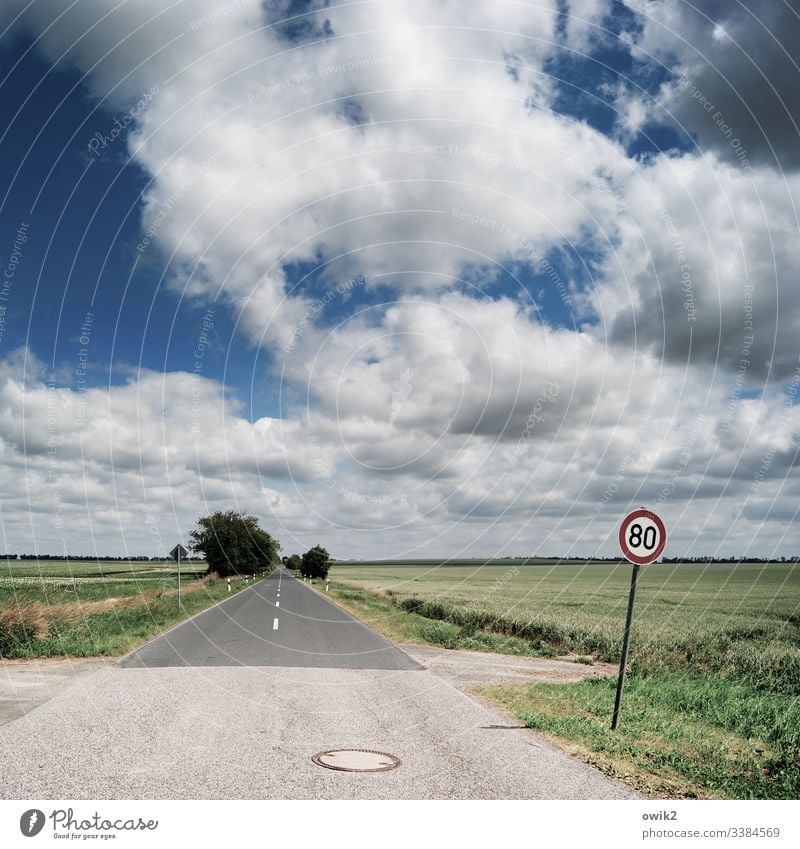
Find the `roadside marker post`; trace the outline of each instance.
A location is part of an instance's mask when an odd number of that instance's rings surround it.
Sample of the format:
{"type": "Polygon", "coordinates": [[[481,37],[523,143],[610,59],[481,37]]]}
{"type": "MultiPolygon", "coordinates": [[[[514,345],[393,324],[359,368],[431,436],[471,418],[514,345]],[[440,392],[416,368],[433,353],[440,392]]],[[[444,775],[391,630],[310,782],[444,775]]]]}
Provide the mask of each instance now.
{"type": "Polygon", "coordinates": [[[177,561],[177,596],[178,606],[181,607],[181,574],[180,569],[182,556],[183,557],[187,556],[188,552],[179,542],[170,552],[168,556],[177,561]]]}
{"type": "Polygon", "coordinates": [[[652,563],[660,557],[666,544],[666,529],[663,521],[655,512],[641,508],[626,515],[620,526],[618,537],[619,545],[623,555],[632,565],[632,572],[616,695],[611,725],[611,730],[616,730],[618,723],[629,651],[635,601],[640,567],[652,563]]]}
{"type": "Polygon", "coordinates": [[[231,580],[229,577],[227,580],[227,588],[228,592],[231,592],[231,580]]]}

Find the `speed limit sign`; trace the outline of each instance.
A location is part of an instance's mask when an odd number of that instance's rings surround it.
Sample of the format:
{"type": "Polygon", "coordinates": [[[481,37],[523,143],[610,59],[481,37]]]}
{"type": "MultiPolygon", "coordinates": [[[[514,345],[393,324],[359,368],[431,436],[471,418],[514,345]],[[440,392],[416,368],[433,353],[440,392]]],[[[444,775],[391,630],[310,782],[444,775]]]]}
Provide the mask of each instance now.
{"type": "Polygon", "coordinates": [[[626,559],[633,564],[624,635],[623,639],[616,695],[610,729],[615,730],[618,724],[622,699],[632,626],[635,601],[640,566],[650,564],[657,560],[664,550],[666,542],[666,531],[664,523],[657,514],[641,507],[625,516],[620,526],[618,538],[621,550],[626,559]]]}
{"type": "Polygon", "coordinates": [[[666,543],[666,530],[663,520],[655,513],[646,509],[639,509],[631,512],[622,521],[619,531],[619,544],[622,552],[626,559],[635,564],[642,565],[650,564],[659,558],[663,551],[666,543]]]}

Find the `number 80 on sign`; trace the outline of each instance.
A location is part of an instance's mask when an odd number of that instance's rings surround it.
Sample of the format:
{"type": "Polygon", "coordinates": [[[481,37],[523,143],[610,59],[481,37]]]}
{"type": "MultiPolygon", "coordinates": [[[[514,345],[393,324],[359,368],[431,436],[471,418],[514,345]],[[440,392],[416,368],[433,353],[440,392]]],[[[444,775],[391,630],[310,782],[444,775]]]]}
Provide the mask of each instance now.
{"type": "Polygon", "coordinates": [[[666,542],[666,530],[663,520],[655,513],[646,509],[638,509],[628,514],[621,523],[619,531],[619,545],[623,554],[630,562],[640,565],[646,565],[654,562],[662,555],[666,542]]]}

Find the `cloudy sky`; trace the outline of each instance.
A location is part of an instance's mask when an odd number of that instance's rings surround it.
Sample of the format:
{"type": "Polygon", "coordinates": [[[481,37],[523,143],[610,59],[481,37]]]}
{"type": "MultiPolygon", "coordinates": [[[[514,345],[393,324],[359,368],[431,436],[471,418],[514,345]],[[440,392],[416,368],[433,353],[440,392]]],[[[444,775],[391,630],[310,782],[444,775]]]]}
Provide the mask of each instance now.
{"type": "Polygon", "coordinates": [[[256,514],[290,553],[321,542],[338,558],[616,553],[616,525],[629,508],[644,505],[663,513],[670,533],[666,554],[798,555],[800,383],[800,133],[799,0],[532,0],[358,0],[74,0],[5,0],[0,8],[0,195],[0,551],[160,555],[186,536],[200,514],[233,507],[256,514]]]}

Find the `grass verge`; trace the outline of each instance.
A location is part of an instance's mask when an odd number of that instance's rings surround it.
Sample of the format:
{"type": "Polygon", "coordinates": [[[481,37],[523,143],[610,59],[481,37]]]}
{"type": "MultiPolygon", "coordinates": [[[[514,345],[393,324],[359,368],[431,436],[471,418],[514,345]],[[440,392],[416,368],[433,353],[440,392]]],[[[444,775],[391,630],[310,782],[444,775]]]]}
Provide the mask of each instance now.
{"type": "Polygon", "coordinates": [[[702,677],[692,673],[668,672],[645,677],[632,675],[626,683],[620,725],[614,733],[609,728],[615,693],[615,680],[595,678],[572,684],[496,685],[476,688],[475,692],[504,706],[525,725],[559,741],[580,758],[651,797],[755,799],[795,799],[800,791],[800,704],[782,694],[759,692],[736,680],[702,677]]]}
{"type": "MultiPolygon", "coordinates": [[[[85,657],[122,655],[161,632],[229,596],[226,580],[208,577],[186,584],[181,594],[181,607],[177,603],[177,593],[174,587],[123,584],[117,585],[112,581],[91,584],[78,581],[60,586],[45,586],[35,581],[14,589],[13,597],[0,598],[0,658],[85,657]]],[[[232,593],[247,586],[242,578],[232,579],[232,593]]]]}
{"type": "Polygon", "coordinates": [[[357,590],[331,585],[330,594],[334,600],[354,616],[394,642],[420,643],[445,648],[500,653],[520,656],[551,657],[558,653],[552,647],[511,636],[487,632],[473,625],[461,625],[450,622],[432,619],[408,610],[395,604],[391,596],[379,593],[357,590]]]}

